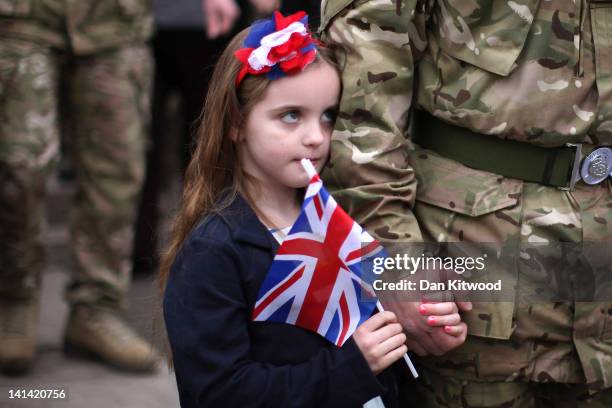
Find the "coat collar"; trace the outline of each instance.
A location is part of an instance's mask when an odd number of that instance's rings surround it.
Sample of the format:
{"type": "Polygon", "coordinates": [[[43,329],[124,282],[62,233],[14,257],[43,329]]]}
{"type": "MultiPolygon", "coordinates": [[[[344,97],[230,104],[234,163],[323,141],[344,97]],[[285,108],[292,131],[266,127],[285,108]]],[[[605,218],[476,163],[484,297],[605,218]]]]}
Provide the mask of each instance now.
{"type": "Polygon", "coordinates": [[[246,200],[239,193],[232,202],[226,209],[222,211],[223,217],[230,230],[232,237],[235,241],[240,241],[267,249],[277,249],[279,245],[268,229],[264,226],[246,200]]]}

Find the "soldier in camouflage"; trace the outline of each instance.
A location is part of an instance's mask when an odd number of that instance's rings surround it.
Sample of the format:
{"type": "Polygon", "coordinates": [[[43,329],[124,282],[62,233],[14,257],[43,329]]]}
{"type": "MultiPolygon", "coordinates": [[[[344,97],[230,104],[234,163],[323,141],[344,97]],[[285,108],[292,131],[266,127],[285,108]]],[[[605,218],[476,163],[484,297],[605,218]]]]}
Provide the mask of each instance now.
{"type": "Polygon", "coordinates": [[[65,1],[61,0],[0,0],[0,369],[9,372],[22,372],[30,367],[35,352],[38,297],[44,250],[41,229],[44,221],[45,185],[57,162],[59,150],[58,117],[58,80],[60,72],[68,61],[75,69],[70,77],[69,114],[75,130],[70,148],[77,177],[77,191],[71,214],[71,238],[78,269],[65,295],[72,307],[64,338],[66,348],[89,352],[122,369],[144,371],[152,370],[159,360],[156,351],[118,316],[124,306],[130,279],[129,264],[133,221],[144,172],[145,136],[147,132],[152,59],[145,43],[153,32],[148,0],[65,1]]]}
{"type": "MultiPolygon", "coordinates": [[[[324,0],[321,26],[325,40],[343,45],[338,55],[344,64],[343,94],[332,144],[330,164],[323,175],[340,203],[382,242],[518,242],[524,250],[516,266],[516,284],[524,284],[540,273],[549,277],[558,272],[579,275],[589,269],[552,271],[546,267],[546,253],[558,243],[593,244],[601,254],[612,245],[612,153],[612,1],[562,0],[469,1],[449,0],[324,0]]],[[[597,299],[564,298],[557,302],[474,302],[473,310],[461,312],[469,333],[464,344],[430,332],[419,332],[415,306],[398,310],[409,338],[409,347],[424,357],[417,358],[422,378],[412,384],[408,401],[418,406],[451,407],[612,406],[612,290],[607,287],[597,299]]],[[[609,262],[596,267],[609,278],[612,268],[609,262]]],[[[526,286],[537,293],[547,288],[526,286]]]]}

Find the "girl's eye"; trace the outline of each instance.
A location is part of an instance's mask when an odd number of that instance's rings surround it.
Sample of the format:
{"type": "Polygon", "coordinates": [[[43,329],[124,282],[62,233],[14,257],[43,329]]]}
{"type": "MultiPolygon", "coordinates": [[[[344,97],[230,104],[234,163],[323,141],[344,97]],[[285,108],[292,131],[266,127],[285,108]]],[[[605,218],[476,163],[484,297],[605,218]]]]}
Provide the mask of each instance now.
{"type": "Polygon", "coordinates": [[[299,113],[296,111],[290,111],[285,113],[281,116],[281,120],[286,123],[291,124],[297,123],[299,119],[299,113]]]}
{"type": "Polygon", "coordinates": [[[328,110],[323,113],[321,117],[323,122],[330,123],[334,123],[336,118],[336,112],[332,110],[328,110]]]}

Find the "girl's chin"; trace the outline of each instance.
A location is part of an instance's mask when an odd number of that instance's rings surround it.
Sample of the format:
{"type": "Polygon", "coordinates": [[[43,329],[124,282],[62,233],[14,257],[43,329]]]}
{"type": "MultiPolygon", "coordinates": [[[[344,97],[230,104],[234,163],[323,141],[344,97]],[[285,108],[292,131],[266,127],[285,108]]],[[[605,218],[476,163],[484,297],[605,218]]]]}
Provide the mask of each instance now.
{"type": "Polygon", "coordinates": [[[295,178],[293,183],[292,184],[293,188],[303,188],[309,185],[310,180],[306,174],[304,174],[297,177],[295,178]]]}
{"type": "Polygon", "coordinates": [[[305,180],[296,181],[293,186],[293,188],[304,188],[308,186],[310,180],[306,178],[303,179],[305,180]]]}

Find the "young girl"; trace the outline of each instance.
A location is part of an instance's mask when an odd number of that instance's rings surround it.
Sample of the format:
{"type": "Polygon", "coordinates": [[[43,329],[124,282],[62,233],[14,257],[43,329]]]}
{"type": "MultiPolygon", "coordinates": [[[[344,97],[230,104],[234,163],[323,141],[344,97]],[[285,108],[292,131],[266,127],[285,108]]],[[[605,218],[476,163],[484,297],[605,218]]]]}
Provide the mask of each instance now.
{"type": "MultiPolygon", "coordinates": [[[[327,160],[331,135],[341,88],[337,69],[328,50],[315,44],[304,27],[305,15],[299,13],[285,18],[276,13],[275,20],[262,21],[236,36],[220,58],[212,79],[204,110],[195,153],[187,171],[182,206],[175,222],[171,244],[162,264],[160,282],[164,295],[164,313],[182,407],[242,407],[246,406],[359,407],[376,396],[386,393],[386,389],[376,375],[406,354],[405,336],[393,312],[378,313],[362,324],[340,349],[317,334],[292,325],[252,321],[251,317],[256,297],[283,235],[282,231],[293,224],[300,210],[300,203],[308,178],[300,163],[301,158],[309,158],[320,172],[327,160]]],[[[442,316],[445,324],[455,325],[453,317],[442,316]]]]}

